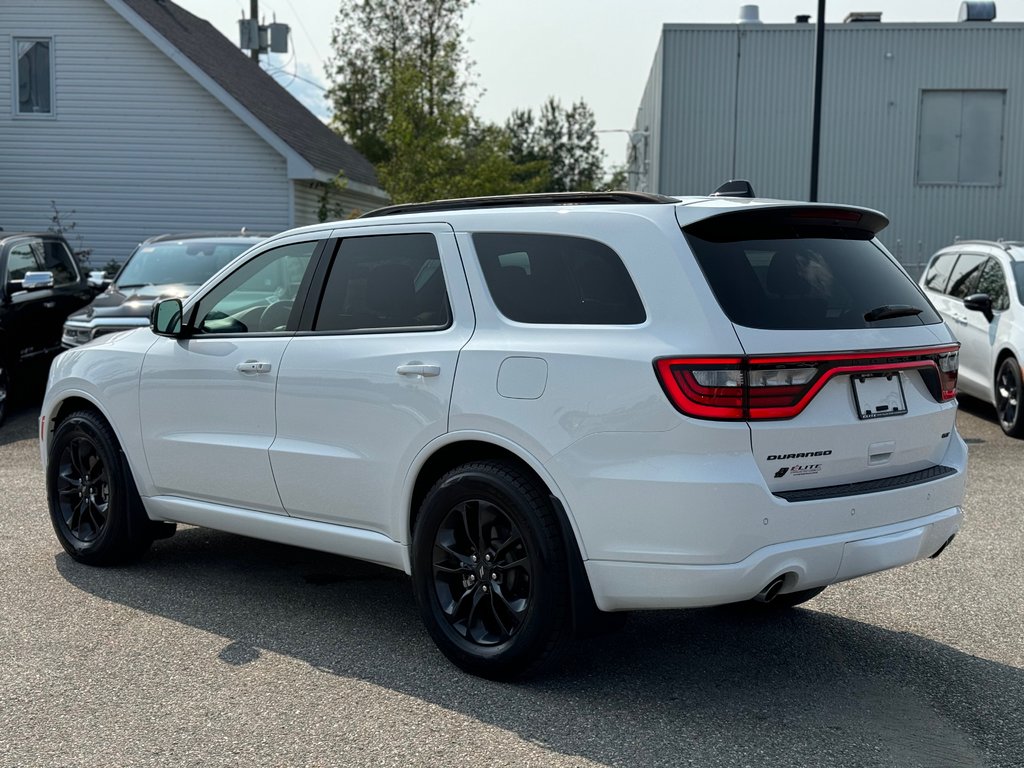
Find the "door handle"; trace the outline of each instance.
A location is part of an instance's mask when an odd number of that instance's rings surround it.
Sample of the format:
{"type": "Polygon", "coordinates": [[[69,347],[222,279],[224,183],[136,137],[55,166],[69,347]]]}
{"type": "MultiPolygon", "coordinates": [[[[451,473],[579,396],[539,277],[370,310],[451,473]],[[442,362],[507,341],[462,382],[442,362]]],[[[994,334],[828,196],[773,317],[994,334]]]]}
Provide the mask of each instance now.
{"type": "Polygon", "coordinates": [[[236,365],[236,370],[245,374],[254,374],[267,373],[271,371],[272,367],[269,362],[265,362],[253,360],[249,360],[236,365]]]}
{"type": "Polygon", "coordinates": [[[436,377],[440,375],[440,366],[436,365],[422,364],[415,363],[397,366],[396,374],[407,376],[419,375],[425,377],[436,377]]]}

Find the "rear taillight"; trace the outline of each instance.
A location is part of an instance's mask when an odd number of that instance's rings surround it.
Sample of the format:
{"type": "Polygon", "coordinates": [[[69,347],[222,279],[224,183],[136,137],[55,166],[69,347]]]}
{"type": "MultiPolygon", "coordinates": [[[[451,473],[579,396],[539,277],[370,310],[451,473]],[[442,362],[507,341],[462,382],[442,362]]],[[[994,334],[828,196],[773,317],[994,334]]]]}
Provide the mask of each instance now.
{"type": "Polygon", "coordinates": [[[926,349],[833,354],[736,357],[687,357],[658,359],[654,363],[659,381],[674,406],[684,414],[698,418],[722,420],[764,420],[792,418],[800,413],[829,380],[838,375],[858,373],[881,373],[904,370],[919,370],[929,391],[938,403],[955,398],[958,356],[958,345],[926,349]]]}

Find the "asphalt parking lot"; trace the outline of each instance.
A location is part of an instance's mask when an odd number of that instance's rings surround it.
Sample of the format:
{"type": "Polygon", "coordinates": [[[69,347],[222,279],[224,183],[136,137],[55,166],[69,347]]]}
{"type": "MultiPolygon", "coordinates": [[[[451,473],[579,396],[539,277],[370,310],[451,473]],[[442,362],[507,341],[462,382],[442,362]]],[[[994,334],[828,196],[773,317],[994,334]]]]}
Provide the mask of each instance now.
{"type": "Polygon", "coordinates": [[[5,766],[876,766],[1024,766],[1024,442],[1004,437],[987,407],[967,401],[959,416],[960,430],[971,445],[966,528],[941,558],[831,588],[806,606],[771,620],[731,608],[636,614],[621,633],[587,642],[553,675],[517,685],[491,683],[462,674],[444,660],[420,625],[406,576],[344,559],[194,528],[157,543],[145,561],[129,568],[99,570],[78,565],[64,554],[49,528],[37,448],[35,406],[20,405],[0,431],[0,602],[0,765],[5,766]]]}

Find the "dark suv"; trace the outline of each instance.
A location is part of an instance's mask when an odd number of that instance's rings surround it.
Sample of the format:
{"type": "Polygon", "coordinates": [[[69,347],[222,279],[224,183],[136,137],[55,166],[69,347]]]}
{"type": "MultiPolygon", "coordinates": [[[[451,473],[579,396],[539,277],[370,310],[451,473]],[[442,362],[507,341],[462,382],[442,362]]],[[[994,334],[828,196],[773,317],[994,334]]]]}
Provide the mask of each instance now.
{"type": "Polygon", "coordinates": [[[186,297],[215,273],[240,254],[267,237],[243,231],[227,233],[166,234],[150,238],[139,245],[124,264],[113,281],[89,306],[69,317],[64,325],[61,343],[66,349],[78,346],[100,336],[148,325],[150,309],[154,300],[169,297],[186,297]]]}
{"type": "Polygon", "coordinates": [[[94,295],[63,237],[50,233],[0,233],[0,376],[0,422],[4,418],[7,396],[13,380],[38,363],[41,370],[60,349],[61,330],[64,319],[71,313],[88,303],[94,295]]]}

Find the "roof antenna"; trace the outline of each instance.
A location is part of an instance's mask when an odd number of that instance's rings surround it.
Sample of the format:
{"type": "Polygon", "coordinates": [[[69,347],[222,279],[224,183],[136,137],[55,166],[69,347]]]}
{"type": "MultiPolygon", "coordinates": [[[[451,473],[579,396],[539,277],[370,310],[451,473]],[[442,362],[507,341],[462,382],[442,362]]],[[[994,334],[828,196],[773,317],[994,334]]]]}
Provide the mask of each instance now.
{"type": "Polygon", "coordinates": [[[710,196],[714,197],[719,196],[752,198],[756,197],[753,188],[749,181],[740,179],[733,179],[719,186],[710,196]]]}

